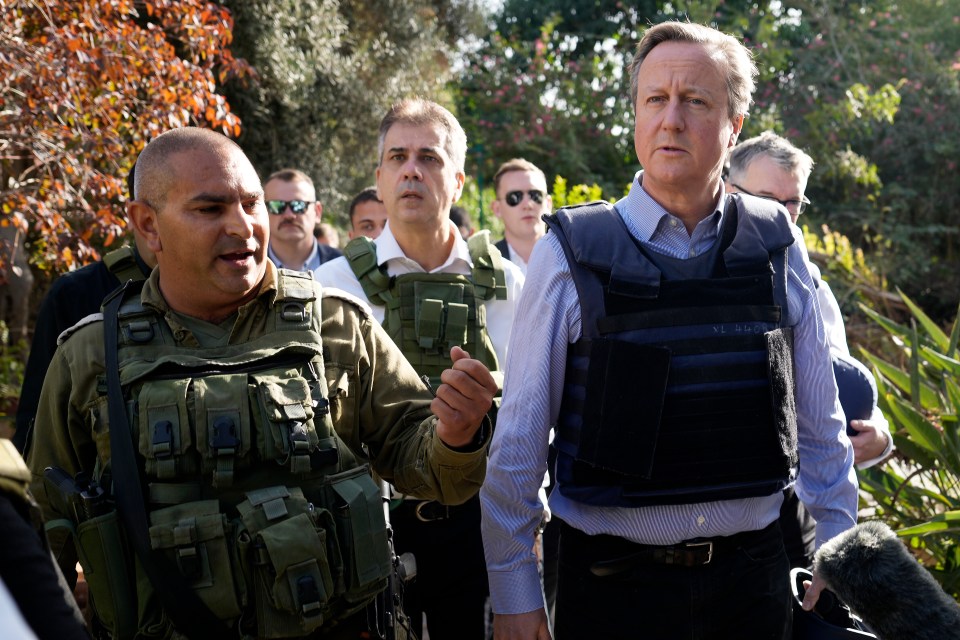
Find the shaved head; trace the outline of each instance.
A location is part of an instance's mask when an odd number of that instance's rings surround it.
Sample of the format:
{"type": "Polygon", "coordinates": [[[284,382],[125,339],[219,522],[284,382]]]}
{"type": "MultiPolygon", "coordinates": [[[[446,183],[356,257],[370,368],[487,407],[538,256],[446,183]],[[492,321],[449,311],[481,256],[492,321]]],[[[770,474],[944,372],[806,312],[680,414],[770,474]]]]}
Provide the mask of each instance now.
{"type": "Polygon", "coordinates": [[[212,130],[196,127],[183,127],[168,131],[156,137],[146,146],[137,159],[133,193],[135,199],[143,201],[158,210],[162,208],[175,177],[175,173],[171,169],[170,160],[176,154],[197,149],[221,150],[231,148],[240,149],[239,145],[224,135],[212,130]]]}

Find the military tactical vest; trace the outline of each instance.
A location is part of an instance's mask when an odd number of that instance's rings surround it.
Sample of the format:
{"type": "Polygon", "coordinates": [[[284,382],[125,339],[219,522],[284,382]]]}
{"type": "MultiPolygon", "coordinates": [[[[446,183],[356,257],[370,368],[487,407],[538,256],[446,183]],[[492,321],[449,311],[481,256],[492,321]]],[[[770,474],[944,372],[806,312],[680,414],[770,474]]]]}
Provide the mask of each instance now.
{"type": "Polygon", "coordinates": [[[429,377],[435,388],[439,384],[439,375],[450,366],[450,348],[460,346],[493,371],[500,371],[496,353],[487,331],[484,302],[492,299],[505,300],[507,296],[502,257],[489,241],[489,231],[480,231],[467,240],[473,266],[470,276],[448,273],[413,273],[390,277],[378,264],[375,244],[366,237],[357,237],[344,248],[344,254],[370,302],[375,305],[385,307],[383,327],[418,373],[429,377]]]}
{"type": "Polygon", "coordinates": [[[784,488],[795,476],[797,463],[791,327],[786,296],[786,248],[794,241],[786,218],[771,208],[735,196],[729,199],[718,239],[710,253],[681,261],[651,252],[632,237],[618,212],[606,202],[562,209],[547,222],[562,244],[578,293],[582,317],[582,338],[569,348],[564,390],[557,430],[559,489],[569,498],[593,505],[635,507],[656,504],[678,504],[768,495],[784,488]]]}
{"type": "MultiPolygon", "coordinates": [[[[271,310],[273,328],[249,342],[210,348],[180,346],[167,323],[153,310],[142,306],[139,294],[127,295],[119,310],[119,369],[135,445],[143,464],[151,548],[181,575],[215,616],[242,634],[264,638],[305,637],[363,608],[386,587],[390,569],[386,527],[378,487],[334,430],[330,415],[320,328],[318,288],[309,275],[280,269],[278,293],[271,310]]],[[[113,510],[77,524],[76,537],[98,620],[113,637],[164,637],[171,629],[138,562],[123,542],[124,533],[113,510]]],[[[109,487],[109,461],[98,461],[100,485],[109,487]]],[[[99,403],[99,421],[109,423],[106,394],[99,403]]]]}
{"type": "Polygon", "coordinates": [[[146,276],[143,272],[138,261],[138,255],[134,247],[128,245],[107,253],[103,256],[103,261],[108,270],[117,277],[120,282],[123,283],[129,280],[138,281],[144,280],[146,276]]]}

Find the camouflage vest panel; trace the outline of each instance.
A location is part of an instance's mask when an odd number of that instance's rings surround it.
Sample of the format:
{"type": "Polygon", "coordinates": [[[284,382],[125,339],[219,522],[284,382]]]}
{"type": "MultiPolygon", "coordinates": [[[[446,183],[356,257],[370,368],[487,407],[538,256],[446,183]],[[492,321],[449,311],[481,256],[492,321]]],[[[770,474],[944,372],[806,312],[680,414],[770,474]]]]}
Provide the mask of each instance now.
{"type": "MultiPolygon", "coordinates": [[[[390,569],[385,522],[377,486],[334,430],[329,411],[320,328],[318,288],[309,275],[281,270],[272,328],[248,343],[209,348],[179,346],[166,323],[134,294],[120,308],[120,374],[128,406],[135,445],[144,462],[152,548],[178,570],[216,617],[238,627],[239,635],[271,638],[308,636],[365,607],[386,585],[390,569]]],[[[161,637],[170,630],[146,579],[126,586],[137,592],[139,619],[133,624],[114,623],[112,629],[137,627],[139,637],[161,637]]],[[[96,589],[113,594],[120,585],[91,585],[97,615],[115,621],[130,612],[100,610],[96,589]]],[[[77,528],[81,555],[95,556],[104,541],[94,540],[87,549],[81,536],[85,522],[77,528]]],[[[104,561],[116,567],[115,557],[104,561]]],[[[135,561],[128,549],[127,563],[135,561]]],[[[131,572],[112,570],[116,576],[131,572]]],[[[99,415],[107,416],[105,403],[99,415]]]]}
{"type": "Polygon", "coordinates": [[[450,273],[413,273],[390,277],[377,263],[376,244],[363,237],[352,240],[343,251],[371,304],[385,307],[383,326],[419,374],[428,376],[435,387],[439,384],[439,376],[450,364],[450,348],[459,345],[494,372],[501,369],[494,347],[487,331],[485,301],[493,299],[504,300],[507,295],[502,257],[489,241],[489,231],[482,231],[473,235],[468,242],[473,268],[470,276],[450,273]]]}

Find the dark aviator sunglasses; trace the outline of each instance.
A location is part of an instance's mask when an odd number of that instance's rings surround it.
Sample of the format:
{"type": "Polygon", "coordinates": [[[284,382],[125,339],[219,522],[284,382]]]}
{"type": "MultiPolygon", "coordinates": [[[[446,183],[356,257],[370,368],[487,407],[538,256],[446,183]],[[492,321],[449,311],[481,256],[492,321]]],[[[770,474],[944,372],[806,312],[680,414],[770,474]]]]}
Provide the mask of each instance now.
{"type": "Polygon", "coordinates": [[[289,207],[292,212],[297,215],[303,214],[309,205],[314,203],[309,201],[299,200],[283,201],[285,200],[268,200],[266,203],[268,212],[273,215],[280,215],[289,207]]]}
{"type": "MultiPolygon", "coordinates": [[[[509,206],[514,207],[518,205],[523,201],[524,191],[516,190],[518,191],[511,191],[506,194],[504,200],[509,206]]],[[[530,190],[526,192],[535,203],[540,204],[543,202],[544,196],[544,192],[537,190],[530,190]]]]}

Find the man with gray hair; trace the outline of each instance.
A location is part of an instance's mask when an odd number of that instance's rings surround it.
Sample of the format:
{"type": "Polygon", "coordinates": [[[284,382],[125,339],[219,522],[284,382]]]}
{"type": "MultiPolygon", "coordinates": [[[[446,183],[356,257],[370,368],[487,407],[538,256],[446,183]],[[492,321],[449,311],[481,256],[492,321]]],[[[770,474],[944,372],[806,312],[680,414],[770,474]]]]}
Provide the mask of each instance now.
{"type": "MultiPolygon", "coordinates": [[[[842,315],[837,301],[828,284],[821,279],[819,268],[811,262],[807,263],[814,282],[834,366],[835,375],[853,449],[856,466],[861,469],[873,466],[888,456],[894,447],[889,424],[877,406],[875,384],[871,373],[851,356],[847,343],[842,315]],[[871,397],[860,398],[864,393],[871,397]]],[[[760,135],[741,142],[730,151],[727,191],[733,193],[746,193],[784,205],[794,224],[810,203],[804,192],[815,161],[810,156],[781,136],[767,130],[760,135]]],[[[813,561],[815,534],[815,523],[803,507],[793,490],[788,488],[782,510],[781,525],[792,566],[809,567],[813,561]]]]}
{"type": "MultiPolygon", "coordinates": [[[[630,68],[635,114],[635,150],[643,170],[636,175],[629,195],[615,204],[597,203],[562,209],[547,221],[551,231],[534,248],[509,352],[503,402],[483,488],[484,540],[498,640],[550,638],[532,543],[542,515],[535,498],[546,468],[549,429],[555,426],[558,457],[550,509],[561,522],[556,638],[789,638],[792,613],[787,560],[777,522],[784,489],[792,484],[817,520],[817,545],[855,525],[858,489],[817,301],[795,230],[784,211],[762,199],[725,193],[721,176],[726,153],[735,144],[751,102],[757,71],[748,51],[736,38],[697,24],[670,22],[650,27],[642,37],[630,68]]],[[[806,609],[816,603],[824,583],[816,573],[803,601],[806,609]]]]}
{"type": "MultiPolygon", "coordinates": [[[[382,120],[379,139],[379,162],[376,172],[377,191],[387,210],[387,224],[374,242],[365,237],[354,238],[344,249],[344,257],[325,264],[315,274],[324,286],[340,288],[370,302],[374,319],[380,322],[419,374],[436,385],[451,347],[460,346],[495,373],[501,371],[523,278],[516,266],[500,257],[484,230],[464,240],[450,217],[451,206],[460,198],[465,178],[466,135],[454,116],[445,108],[428,100],[410,99],[396,103],[382,120]]],[[[407,586],[403,604],[418,636],[423,611],[432,640],[483,640],[488,589],[480,530],[480,505],[477,497],[455,507],[405,496],[391,512],[397,553],[412,552],[417,560],[417,580],[407,586]]]]}

